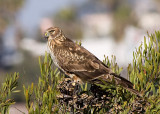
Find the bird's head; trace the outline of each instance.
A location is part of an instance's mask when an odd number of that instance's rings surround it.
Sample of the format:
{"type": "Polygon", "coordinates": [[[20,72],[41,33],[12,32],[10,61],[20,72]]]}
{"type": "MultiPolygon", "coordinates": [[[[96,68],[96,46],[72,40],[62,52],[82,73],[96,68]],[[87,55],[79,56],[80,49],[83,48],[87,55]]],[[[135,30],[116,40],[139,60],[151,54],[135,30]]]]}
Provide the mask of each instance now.
{"type": "Polygon", "coordinates": [[[61,28],[60,30],[58,27],[51,27],[49,28],[45,31],[44,37],[49,40],[52,39],[54,39],[61,36],[62,34],[61,28]]]}

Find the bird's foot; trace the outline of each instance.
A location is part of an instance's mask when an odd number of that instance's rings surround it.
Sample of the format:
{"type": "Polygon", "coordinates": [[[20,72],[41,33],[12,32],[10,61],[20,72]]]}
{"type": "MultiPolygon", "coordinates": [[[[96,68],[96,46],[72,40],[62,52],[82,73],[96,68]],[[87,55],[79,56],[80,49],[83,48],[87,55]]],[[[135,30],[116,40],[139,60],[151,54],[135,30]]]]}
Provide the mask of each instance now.
{"type": "Polygon", "coordinates": [[[76,83],[81,84],[79,85],[83,84],[83,81],[79,78],[77,76],[73,76],[73,81],[76,83]]]}

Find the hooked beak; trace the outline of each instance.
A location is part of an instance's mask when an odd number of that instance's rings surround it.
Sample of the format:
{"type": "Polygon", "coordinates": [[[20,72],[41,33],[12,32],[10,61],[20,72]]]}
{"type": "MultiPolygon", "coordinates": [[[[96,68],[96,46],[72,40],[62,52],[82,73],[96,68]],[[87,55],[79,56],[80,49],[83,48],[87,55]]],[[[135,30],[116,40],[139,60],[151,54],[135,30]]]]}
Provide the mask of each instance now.
{"type": "Polygon", "coordinates": [[[49,37],[49,32],[45,32],[44,37],[46,39],[50,38],[49,37]]]}

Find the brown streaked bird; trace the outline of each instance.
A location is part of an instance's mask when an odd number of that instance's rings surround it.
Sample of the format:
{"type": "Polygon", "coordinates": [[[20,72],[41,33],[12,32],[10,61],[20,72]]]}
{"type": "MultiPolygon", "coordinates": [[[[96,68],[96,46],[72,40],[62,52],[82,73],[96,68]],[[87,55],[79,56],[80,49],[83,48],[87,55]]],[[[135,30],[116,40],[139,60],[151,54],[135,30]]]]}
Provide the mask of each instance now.
{"type": "Polygon", "coordinates": [[[139,96],[141,96],[139,92],[133,88],[133,84],[131,82],[124,78],[112,72],[112,70],[106,65],[102,62],[94,55],[88,51],[88,50],[81,46],[75,43],[71,40],[70,39],[65,37],[61,29],[60,29],[56,27],[55,28],[51,27],[52,28],[48,28],[45,33],[45,38],[49,39],[48,40],[48,45],[50,53],[51,56],[55,64],[61,70],[67,75],[72,78],[76,81],[89,82],[94,84],[98,83],[102,83],[101,80],[102,80],[109,83],[114,79],[114,81],[116,85],[120,85],[131,92],[139,96]]]}

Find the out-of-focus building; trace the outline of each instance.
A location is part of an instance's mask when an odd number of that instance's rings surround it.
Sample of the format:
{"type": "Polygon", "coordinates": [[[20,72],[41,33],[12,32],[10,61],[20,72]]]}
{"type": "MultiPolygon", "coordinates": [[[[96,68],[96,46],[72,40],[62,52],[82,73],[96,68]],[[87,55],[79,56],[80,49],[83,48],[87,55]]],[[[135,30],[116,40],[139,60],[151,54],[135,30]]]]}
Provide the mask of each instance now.
{"type": "Polygon", "coordinates": [[[109,7],[107,7],[107,5],[100,2],[100,1],[92,0],[94,1],[89,1],[79,7],[77,11],[78,11],[78,14],[80,18],[83,28],[83,35],[86,39],[87,38],[105,37],[111,33],[113,22],[113,17],[111,13],[109,11],[109,7]]]}
{"type": "Polygon", "coordinates": [[[147,13],[142,15],[139,20],[139,26],[143,28],[141,29],[145,29],[144,30],[149,32],[150,33],[154,33],[154,31],[160,30],[160,14],[157,12],[158,13],[154,12],[152,13],[147,13]]]}
{"type": "Polygon", "coordinates": [[[159,4],[157,4],[156,0],[155,1],[151,0],[136,0],[135,3],[133,10],[135,11],[138,19],[138,24],[144,31],[148,31],[150,33],[154,33],[155,30],[160,30],[160,9],[159,4]]]}
{"type": "Polygon", "coordinates": [[[24,38],[21,42],[20,46],[21,48],[22,49],[29,52],[30,54],[31,52],[31,55],[35,57],[43,55],[45,55],[45,51],[49,50],[47,48],[47,43],[45,43],[39,42],[31,38],[24,38]]]}
{"type": "Polygon", "coordinates": [[[20,39],[19,41],[18,37],[16,35],[16,28],[13,26],[9,26],[5,32],[5,34],[3,36],[2,40],[2,44],[1,49],[2,47],[1,53],[1,57],[0,62],[2,67],[8,67],[18,64],[22,62],[23,58],[22,54],[18,51],[20,39]]]}
{"type": "Polygon", "coordinates": [[[112,16],[111,14],[103,13],[97,13],[93,14],[87,14],[81,17],[82,23],[85,27],[83,29],[83,36],[87,38],[90,37],[103,37],[109,35],[111,33],[113,22],[112,16]]]}

